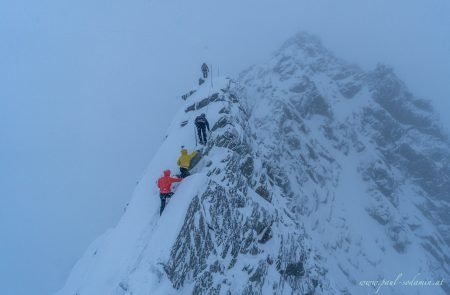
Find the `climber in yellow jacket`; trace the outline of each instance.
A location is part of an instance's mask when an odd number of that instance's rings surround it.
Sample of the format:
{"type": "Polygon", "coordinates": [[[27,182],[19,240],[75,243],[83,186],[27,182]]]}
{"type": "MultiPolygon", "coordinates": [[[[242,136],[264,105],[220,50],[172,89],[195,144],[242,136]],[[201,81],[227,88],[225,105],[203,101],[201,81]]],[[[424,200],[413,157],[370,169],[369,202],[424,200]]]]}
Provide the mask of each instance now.
{"type": "Polygon", "coordinates": [[[190,165],[190,163],[193,157],[194,157],[197,155],[197,151],[195,151],[190,154],[189,155],[187,151],[184,147],[181,151],[181,155],[178,160],[177,163],[180,167],[180,177],[183,178],[184,178],[190,175],[189,171],[190,165]]]}

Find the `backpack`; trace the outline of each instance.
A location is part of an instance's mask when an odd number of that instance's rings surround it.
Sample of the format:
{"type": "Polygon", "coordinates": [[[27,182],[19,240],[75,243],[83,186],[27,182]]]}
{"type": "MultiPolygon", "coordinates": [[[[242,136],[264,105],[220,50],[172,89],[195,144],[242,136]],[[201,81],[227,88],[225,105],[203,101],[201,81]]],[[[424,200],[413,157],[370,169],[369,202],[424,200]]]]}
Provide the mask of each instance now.
{"type": "Polygon", "coordinates": [[[195,120],[195,125],[198,127],[202,125],[205,125],[206,123],[206,119],[204,117],[198,116],[195,120]]]}

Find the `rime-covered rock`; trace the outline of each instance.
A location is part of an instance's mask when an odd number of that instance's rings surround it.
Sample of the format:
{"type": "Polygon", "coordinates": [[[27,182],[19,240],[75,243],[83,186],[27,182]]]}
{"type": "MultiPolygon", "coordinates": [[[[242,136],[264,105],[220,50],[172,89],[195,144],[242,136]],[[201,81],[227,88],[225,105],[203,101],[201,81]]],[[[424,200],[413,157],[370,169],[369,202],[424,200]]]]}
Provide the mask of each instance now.
{"type": "MultiPolygon", "coordinates": [[[[302,33],[288,40],[267,63],[244,70],[237,83],[228,79],[217,79],[212,90],[204,83],[189,96],[168,131],[168,135],[139,185],[128,209],[116,228],[93,244],[74,270],[61,295],[122,294],[365,294],[377,289],[359,285],[362,280],[395,279],[401,272],[406,280],[420,274],[420,279],[440,280],[449,277],[449,227],[450,155],[449,140],[440,127],[430,103],[414,97],[389,66],[379,66],[369,73],[337,58],[315,37],[302,33]],[[165,167],[176,169],[175,163],[181,144],[191,150],[196,148],[192,132],[193,120],[199,113],[206,113],[212,128],[211,136],[189,178],[183,181],[161,217],[158,216],[158,199],[153,183],[165,167]]],[[[446,285],[411,289],[406,287],[382,287],[383,294],[444,294],[450,291],[446,285]]]]}

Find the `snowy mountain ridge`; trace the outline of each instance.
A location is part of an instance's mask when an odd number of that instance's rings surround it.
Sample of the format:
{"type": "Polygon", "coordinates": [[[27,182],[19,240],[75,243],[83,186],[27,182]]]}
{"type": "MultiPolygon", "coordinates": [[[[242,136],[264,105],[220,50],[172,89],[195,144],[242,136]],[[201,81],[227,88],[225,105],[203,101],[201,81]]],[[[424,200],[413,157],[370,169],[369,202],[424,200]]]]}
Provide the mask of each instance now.
{"type": "MultiPolygon", "coordinates": [[[[237,84],[228,78],[215,79],[213,89],[207,82],[199,87],[176,116],[166,138],[136,189],[129,207],[117,226],[95,242],[77,264],[59,295],[123,294],[372,294],[378,287],[361,286],[360,281],[394,279],[400,274],[407,279],[417,275],[430,280],[447,279],[449,274],[449,202],[446,194],[450,188],[450,150],[448,137],[442,131],[430,104],[414,97],[388,67],[380,66],[368,73],[335,57],[315,37],[302,33],[291,38],[263,65],[250,68],[242,73],[237,84]],[[212,126],[211,138],[191,176],[181,183],[163,215],[158,217],[159,200],[155,182],[165,168],[176,172],[176,162],[181,144],[192,150],[196,148],[193,133],[193,119],[205,112],[212,126]]],[[[444,294],[450,292],[446,285],[439,287],[380,287],[381,294],[444,294]]]]}

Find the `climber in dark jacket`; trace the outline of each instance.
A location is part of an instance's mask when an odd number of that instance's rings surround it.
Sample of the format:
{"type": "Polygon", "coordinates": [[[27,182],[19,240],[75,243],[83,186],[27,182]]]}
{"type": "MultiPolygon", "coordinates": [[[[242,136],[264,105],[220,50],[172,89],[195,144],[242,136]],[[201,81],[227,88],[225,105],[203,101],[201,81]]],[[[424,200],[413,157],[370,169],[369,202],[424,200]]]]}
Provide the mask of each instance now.
{"type": "Polygon", "coordinates": [[[170,170],[165,170],[164,172],[164,176],[158,179],[157,184],[158,187],[160,191],[160,197],[161,201],[160,214],[161,215],[164,209],[166,204],[166,200],[170,198],[174,194],[171,189],[171,185],[176,182],[181,182],[183,178],[174,178],[170,176],[170,170]]]}
{"type": "Polygon", "coordinates": [[[203,63],[201,67],[202,73],[203,73],[203,77],[205,80],[208,76],[209,69],[206,63],[203,63]]]}
{"type": "Polygon", "coordinates": [[[196,117],[195,121],[195,125],[197,128],[197,132],[200,144],[205,145],[206,145],[207,141],[207,137],[206,130],[207,129],[209,133],[210,130],[209,123],[207,119],[206,120],[206,116],[203,112],[200,116],[196,117]]]}

